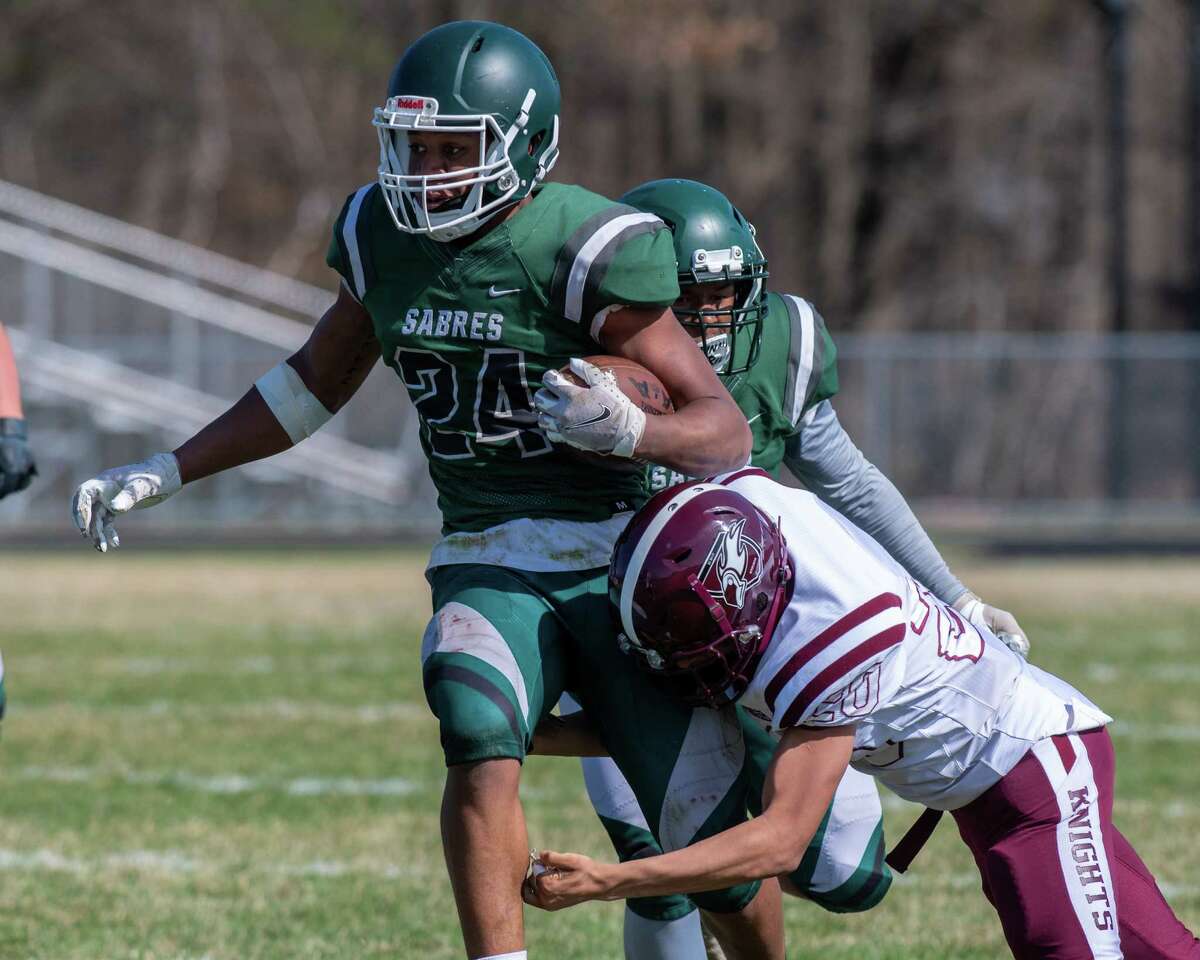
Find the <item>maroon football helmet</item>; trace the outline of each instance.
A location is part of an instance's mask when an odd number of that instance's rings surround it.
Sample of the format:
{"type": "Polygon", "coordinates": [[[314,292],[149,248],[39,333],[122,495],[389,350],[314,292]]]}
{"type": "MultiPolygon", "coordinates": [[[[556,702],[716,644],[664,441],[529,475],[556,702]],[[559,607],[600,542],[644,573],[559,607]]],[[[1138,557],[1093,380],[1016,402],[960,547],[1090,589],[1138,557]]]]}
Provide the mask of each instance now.
{"type": "Polygon", "coordinates": [[[698,482],[673,487],[652,497],[630,522],[615,545],[609,576],[610,599],[623,649],[634,654],[641,665],[666,682],[675,695],[692,705],[716,707],[732,702],[744,692],[790,596],[794,578],[781,529],[744,496],[718,483],[698,482]]]}

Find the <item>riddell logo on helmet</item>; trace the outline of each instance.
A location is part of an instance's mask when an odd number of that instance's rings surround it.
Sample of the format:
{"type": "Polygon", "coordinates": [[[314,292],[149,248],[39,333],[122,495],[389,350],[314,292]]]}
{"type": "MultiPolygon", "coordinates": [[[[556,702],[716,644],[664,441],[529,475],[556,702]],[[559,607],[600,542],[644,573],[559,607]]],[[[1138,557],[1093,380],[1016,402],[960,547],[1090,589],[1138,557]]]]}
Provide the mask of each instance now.
{"type": "Polygon", "coordinates": [[[436,101],[424,97],[404,96],[395,96],[390,99],[389,108],[394,111],[421,111],[436,110],[436,101]]]}
{"type": "Polygon", "coordinates": [[[723,530],[717,537],[706,558],[699,575],[700,582],[710,595],[732,609],[740,609],[744,604],[747,591],[760,580],[762,572],[762,547],[755,541],[743,534],[746,519],[742,518],[723,530]]]}

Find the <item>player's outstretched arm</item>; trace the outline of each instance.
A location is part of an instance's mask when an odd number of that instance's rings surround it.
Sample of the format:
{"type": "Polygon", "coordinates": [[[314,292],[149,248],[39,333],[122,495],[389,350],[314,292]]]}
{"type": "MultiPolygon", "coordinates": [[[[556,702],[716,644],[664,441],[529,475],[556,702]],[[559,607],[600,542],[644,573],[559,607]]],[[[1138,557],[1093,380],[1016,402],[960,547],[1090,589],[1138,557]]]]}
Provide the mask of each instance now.
{"type": "Polygon", "coordinates": [[[314,433],[353,396],[380,357],[380,349],[369,314],[343,285],[334,304],[323,316],[301,349],[262,378],[229,410],[175,450],[182,484],[284,451],[314,433]]]}
{"type": "Polygon", "coordinates": [[[21,401],[17,370],[11,346],[2,324],[0,324],[0,499],[11,493],[25,489],[38,472],[28,444],[26,426],[21,401]]]}
{"type": "Polygon", "coordinates": [[[793,728],[785,732],[777,748],[764,789],[765,810],[761,816],[675,852],[616,864],[603,864],[581,855],[543,851],[539,856],[539,868],[523,887],[527,903],[553,911],[588,900],[607,900],[712,890],[790,872],[799,864],[828,807],[849,762],[854,734],[852,726],[820,729],[793,728]]]}
{"type": "Polygon", "coordinates": [[[300,350],[261,378],[235,405],[171,453],[158,453],[141,462],[108,470],[82,484],[75,493],[71,509],[78,529],[102,552],[120,545],[113,523],[117,514],[157,504],[179,490],[184,484],[233,467],[278,454],[311,435],[349,400],[361,385],[381,354],[367,310],[342,286],[334,304],[326,312],[300,350]]]}
{"type": "Polygon", "coordinates": [[[633,360],[654,373],[668,390],[677,408],[674,417],[648,417],[635,451],[637,458],[671,468],[689,476],[705,476],[739,468],[748,463],[753,439],[745,418],[705,357],[677,321],[671,309],[637,309],[629,307],[610,313],[600,332],[600,342],[608,352],[633,360]]]}

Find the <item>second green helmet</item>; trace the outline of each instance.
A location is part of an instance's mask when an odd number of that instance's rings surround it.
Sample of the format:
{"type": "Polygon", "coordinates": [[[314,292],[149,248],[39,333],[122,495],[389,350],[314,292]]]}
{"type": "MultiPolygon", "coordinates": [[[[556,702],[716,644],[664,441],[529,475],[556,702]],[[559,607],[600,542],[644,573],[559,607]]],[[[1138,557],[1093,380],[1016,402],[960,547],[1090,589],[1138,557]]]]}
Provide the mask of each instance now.
{"type": "Polygon", "coordinates": [[[676,306],[674,312],[691,335],[698,341],[715,370],[722,376],[746,372],[757,360],[761,345],[763,319],[766,314],[767,261],[757,243],[754,228],[720,190],[692,180],[664,179],[645,183],[627,192],[619,201],[661,218],[673,232],[680,288],[684,290],[698,284],[733,285],[735,298],[731,309],[692,309],[676,306]]]}

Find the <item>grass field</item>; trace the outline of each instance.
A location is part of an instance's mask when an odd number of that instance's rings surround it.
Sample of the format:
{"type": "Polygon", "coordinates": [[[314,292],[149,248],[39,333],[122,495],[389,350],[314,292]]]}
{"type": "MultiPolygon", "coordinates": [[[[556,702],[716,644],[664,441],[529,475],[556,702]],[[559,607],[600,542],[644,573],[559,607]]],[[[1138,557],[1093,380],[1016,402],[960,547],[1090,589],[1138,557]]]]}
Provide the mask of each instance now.
{"type": "MultiPolygon", "coordinates": [[[[443,777],[436,727],[425,707],[419,676],[419,638],[429,610],[419,556],[402,552],[137,554],[135,546],[103,559],[80,548],[79,554],[0,554],[0,643],[5,659],[11,713],[3,724],[0,806],[0,958],[254,958],[461,957],[461,943],[440,853],[437,813],[443,777]]],[[[1200,643],[1200,564],[1192,561],[1125,561],[959,566],[978,591],[1017,612],[1034,640],[1035,660],[1079,685],[1118,719],[1118,822],[1154,869],[1183,919],[1200,928],[1200,643]]],[[[996,920],[983,901],[967,852],[945,822],[929,847],[879,908],[864,916],[835,917],[799,901],[787,904],[790,956],[824,958],[995,958],[1005,955],[996,920]]],[[[606,840],[588,808],[574,761],[535,758],[526,765],[523,790],[532,843],[607,855],[606,840]]],[[[619,957],[621,907],[602,903],[555,915],[527,914],[531,958],[619,957]]],[[[892,839],[914,818],[914,809],[884,797],[892,839]]]]}

